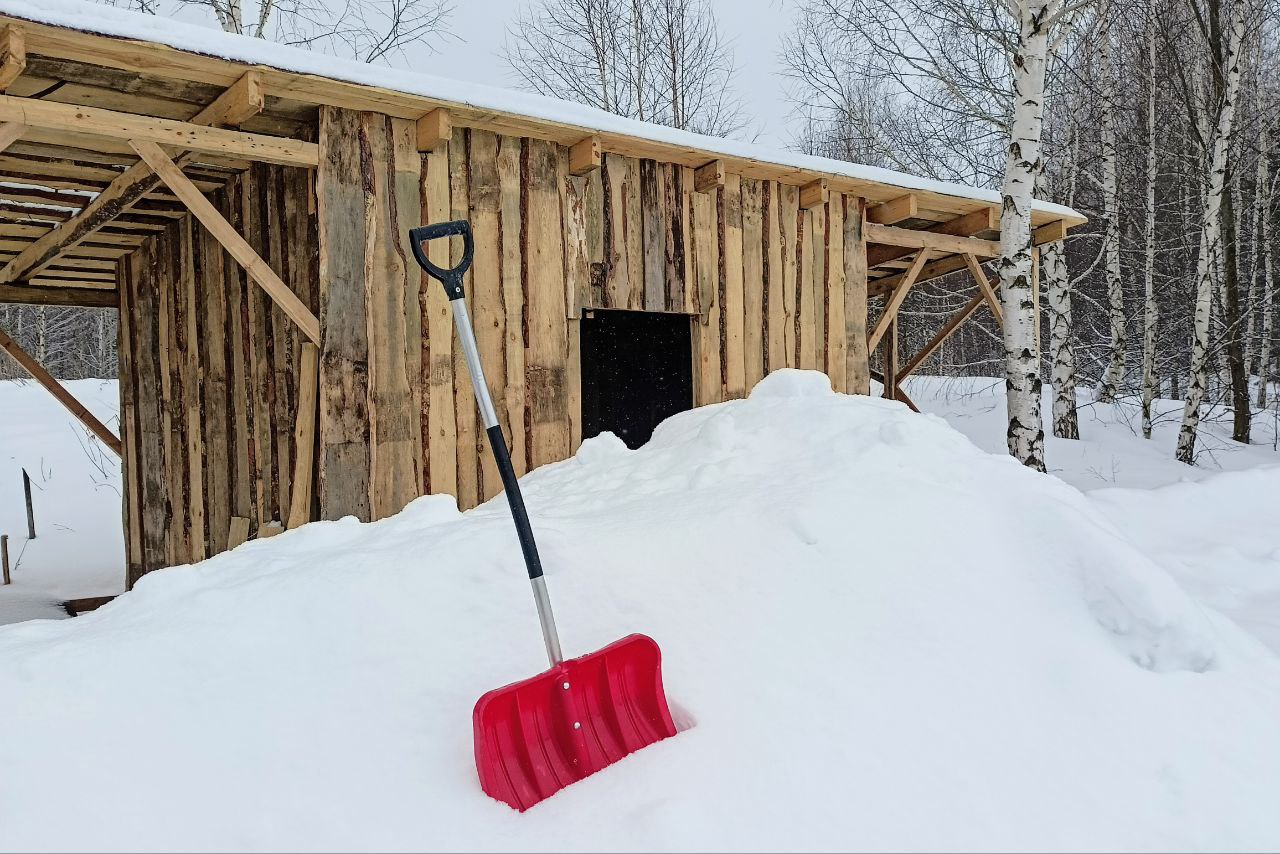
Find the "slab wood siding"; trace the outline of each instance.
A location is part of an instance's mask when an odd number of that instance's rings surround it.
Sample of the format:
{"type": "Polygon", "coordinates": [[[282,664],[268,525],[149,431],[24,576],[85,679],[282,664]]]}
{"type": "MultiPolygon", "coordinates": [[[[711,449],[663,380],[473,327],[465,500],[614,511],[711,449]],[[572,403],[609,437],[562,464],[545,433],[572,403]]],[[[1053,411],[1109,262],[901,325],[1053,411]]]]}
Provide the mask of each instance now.
{"type": "MultiPolygon", "coordinates": [[[[569,174],[568,149],[548,142],[457,128],[448,144],[421,157],[422,222],[469,217],[476,237],[476,260],[466,282],[467,298],[493,398],[518,472],[571,455],[581,441],[578,319],[584,309],[625,309],[691,314],[696,405],[744,396],[769,370],[801,366],[826,371],[838,389],[866,391],[866,346],[848,345],[847,330],[865,329],[865,247],[861,243],[862,200],[835,192],[813,209],[800,209],[797,187],[730,175],[709,193],[694,192],[692,169],[605,153],[600,168],[580,177],[569,174]]],[[[438,283],[422,282],[422,381],[423,480],[427,491],[454,493],[465,509],[500,492],[453,332],[447,302],[438,283]]],[[[443,243],[429,247],[441,263],[452,261],[443,243]]]]}
{"type": "MultiPolygon", "coordinates": [[[[567,146],[458,127],[449,142],[426,154],[417,152],[411,121],[326,107],[321,109],[318,170],[255,165],[209,198],[321,321],[313,518],[382,518],[424,492],[451,493],[468,508],[500,492],[442,288],[421,274],[407,247],[406,229],[422,223],[467,217],[476,233],[476,260],[464,284],[493,398],[518,472],[570,456],[581,442],[580,318],[585,310],[618,309],[671,312],[690,316],[696,406],[744,396],[769,372],[786,366],[824,369],[840,390],[867,391],[865,252],[861,199],[834,192],[816,208],[800,208],[798,187],[732,175],[700,194],[689,167],[605,154],[599,169],[573,177],[567,146]]],[[[130,584],[146,571],[220,553],[247,519],[251,539],[287,522],[292,498],[301,334],[201,226],[185,217],[147,239],[121,266],[121,435],[124,442],[125,522],[130,584]]],[[[459,248],[438,240],[427,249],[438,264],[451,265],[459,248]]]]}
{"type": "MultiPolygon", "coordinates": [[[[121,418],[127,584],[154,569],[196,561],[226,550],[232,516],[249,519],[250,536],[288,516],[302,336],[296,327],[199,224],[186,215],[145,241],[120,267],[121,418]]],[[[310,176],[306,170],[256,164],[209,198],[312,311],[318,306],[316,221],[309,199],[310,176]]]]}

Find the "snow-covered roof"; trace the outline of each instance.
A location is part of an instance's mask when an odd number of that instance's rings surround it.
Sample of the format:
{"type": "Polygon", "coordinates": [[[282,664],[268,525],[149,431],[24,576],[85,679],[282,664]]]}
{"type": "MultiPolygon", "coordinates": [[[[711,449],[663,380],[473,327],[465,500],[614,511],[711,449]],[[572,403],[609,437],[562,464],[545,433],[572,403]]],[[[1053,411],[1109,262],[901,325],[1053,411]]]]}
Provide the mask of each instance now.
{"type": "MultiPolygon", "coordinates": [[[[997,191],[935,180],[892,170],[820,157],[743,141],[708,136],[614,115],[592,107],[535,94],[344,59],[162,17],[153,16],[81,0],[0,0],[0,14],[28,21],[102,35],[159,44],[178,50],[300,74],[317,76],[496,113],[580,128],[584,134],[607,133],[709,155],[773,165],[787,169],[994,204],[1002,202],[997,191]]],[[[1074,226],[1086,218],[1069,207],[1036,200],[1037,219],[1064,219],[1074,226]]]]}

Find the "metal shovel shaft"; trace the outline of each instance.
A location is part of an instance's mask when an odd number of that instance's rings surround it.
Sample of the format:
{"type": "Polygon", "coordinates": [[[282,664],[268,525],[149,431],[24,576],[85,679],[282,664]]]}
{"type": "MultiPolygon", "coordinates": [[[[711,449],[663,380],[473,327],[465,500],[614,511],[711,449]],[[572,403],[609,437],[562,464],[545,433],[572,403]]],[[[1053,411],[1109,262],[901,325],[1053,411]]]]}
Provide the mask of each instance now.
{"type": "Polygon", "coordinates": [[[508,448],[489,392],[464,296],[462,277],[473,259],[473,242],[469,222],[455,221],[410,229],[411,248],[420,266],[443,285],[449,301],[478,406],[503,484],[530,580],[548,658],[552,668],[562,663],[563,657],[549,597],[538,552],[508,448]],[[452,268],[441,268],[432,262],[423,248],[424,243],[432,239],[459,235],[465,242],[461,260],[452,268]]]}

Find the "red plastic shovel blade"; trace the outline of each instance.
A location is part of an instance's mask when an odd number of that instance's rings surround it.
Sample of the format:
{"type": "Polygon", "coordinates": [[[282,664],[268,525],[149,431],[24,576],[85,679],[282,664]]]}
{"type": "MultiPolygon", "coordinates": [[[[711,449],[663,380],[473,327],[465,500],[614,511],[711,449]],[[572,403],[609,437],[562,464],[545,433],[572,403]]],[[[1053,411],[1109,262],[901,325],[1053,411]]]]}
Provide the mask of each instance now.
{"type": "Polygon", "coordinates": [[[532,678],[486,693],[476,704],[473,717],[476,766],[484,792],[521,812],[571,784],[648,745],[676,734],[662,685],[660,649],[650,637],[633,634],[590,654],[566,662],[532,678]]]}

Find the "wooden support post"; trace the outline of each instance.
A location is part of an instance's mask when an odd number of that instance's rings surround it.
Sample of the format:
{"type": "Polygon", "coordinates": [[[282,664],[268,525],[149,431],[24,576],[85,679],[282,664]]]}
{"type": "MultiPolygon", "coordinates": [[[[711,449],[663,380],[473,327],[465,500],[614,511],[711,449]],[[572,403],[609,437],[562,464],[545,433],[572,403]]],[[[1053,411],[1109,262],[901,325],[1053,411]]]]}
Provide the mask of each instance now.
{"type": "Polygon", "coordinates": [[[432,110],[417,120],[416,128],[417,150],[421,153],[426,153],[437,150],[450,142],[452,135],[452,125],[451,116],[447,109],[440,107],[432,110]]]}
{"type": "Polygon", "coordinates": [[[571,175],[578,176],[585,175],[599,168],[602,163],[602,152],[600,136],[593,135],[585,138],[571,146],[569,152],[569,167],[571,175]]]}
{"type": "MultiPolygon", "coordinates": [[[[26,278],[57,257],[65,250],[84,240],[104,225],[113,220],[157,186],[161,181],[145,161],[140,161],[119,175],[75,216],[40,237],[0,270],[0,283],[13,282],[26,278]]],[[[261,75],[258,71],[249,71],[189,121],[194,125],[236,125],[263,111],[266,104],[261,75]]],[[[174,161],[181,164],[190,156],[184,154],[174,161]]]]}
{"type": "Polygon", "coordinates": [[[10,145],[22,137],[27,129],[25,125],[15,122],[0,123],[0,153],[7,149],[10,145]]]}
{"type": "Polygon", "coordinates": [[[868,350],[873,351],[890,326],[896,319],[897,313],[908,292],[915,283],[920,272],[930,255],[930,251],[926,249],[921,249],[902,281],[887,298],[884,311],[875,328],[868,339],[868,350]]]}
{"type": "Polygon", "coordinates": [[[24,467],[22,471],[24,497],[28,530],[28,539],[37,539],[35,525],[31,481],[28,473],[24,467]]]}
{"type": "Polygon", "coordinates": [[[76,419],[117,455],[121,455],[122,447],[120,439],[114,434],[70,394],[51,374],[4,332],[0,330],[0,348],[9,354],[38,383],[57,399],[76,419]]]}
{"type": "MultiPolygon", "coordinates": [[[[868,208],[866,216],[868,223],[888,225],[916,217],[918,212],[917,196],[910,193],[868,208]]],[[[868,242],[875,242],[868,236],[868,242]]]]}
{"type": "Polygon", "coordinates": [[[316,461],[315,456],[319,349],[314,343],[304,343],[301,350],[297,417],[294,434],[295,464],[292,482],[292,492],[287,523],[289,530],[311,521],[313,486],[313,473],[316,461]]]}
{"type": "Polygon", "coordinates": [[[218,211],[159,146],[152,142],[133,140],[130,145],[205,227],[244,268],[249,275],[267,294],[278,307],[296,324],[311,341],[318,344],[320,340],[319,320],[218,211]]]}
{"type": "Polygon", "coordinates": [[[4,91],[25,71],[26,65],[25,32],[20,25],[10,24],[0,30],[0,92],[4,91]]]}
{"type": "Polygon", "coordinates": [[[31,127],[125,140],[170,145],[208,155],[245,159],[287,166],[315,167],[319,161],[317,144],[293,139],[199,125],[192,123],[78,105],[0,95],[0,121],[16,121],[31,127]]]}
{"type": "Polygon", "coordinates": [[[3,584],[7,586],[11,584],[8,542],[9,536],[5,534],[0,536],[0,570],[2,570],[2,576],[3,584]]]}
{"type": "Polygon", "coordinates": [[[1041,352],[1041,325],[1040,302],[1040,252],[1039,248],[1032,248],[1032,255],[1031,278],[1030,284],[1032,295],[1034,334],[1034,343],[1038,359],[1041,352]]]}
{"type": "Polygon", "coordinates": [[[697,168],[694,173],[694,190],[699,193],[708,193],[719,187],[724,186],[726,172],[725,161],[717,159],[697,168]]]}
{"type": "Polygon", "coordinates": [[[889,322],[888,332],[885,337],[883,395],[887,399],[895,399],[897,390],[896,376],[898,368],[898,348],[897,319],[895,311],[889,322]]]}
{"type": "Polygon", "coordinates": [[[799,206],[803,209],[810,209],[826,203],[829,196],[829,185],[827,179],[819,179],[802,186],[799,193],[799,206]]]}

